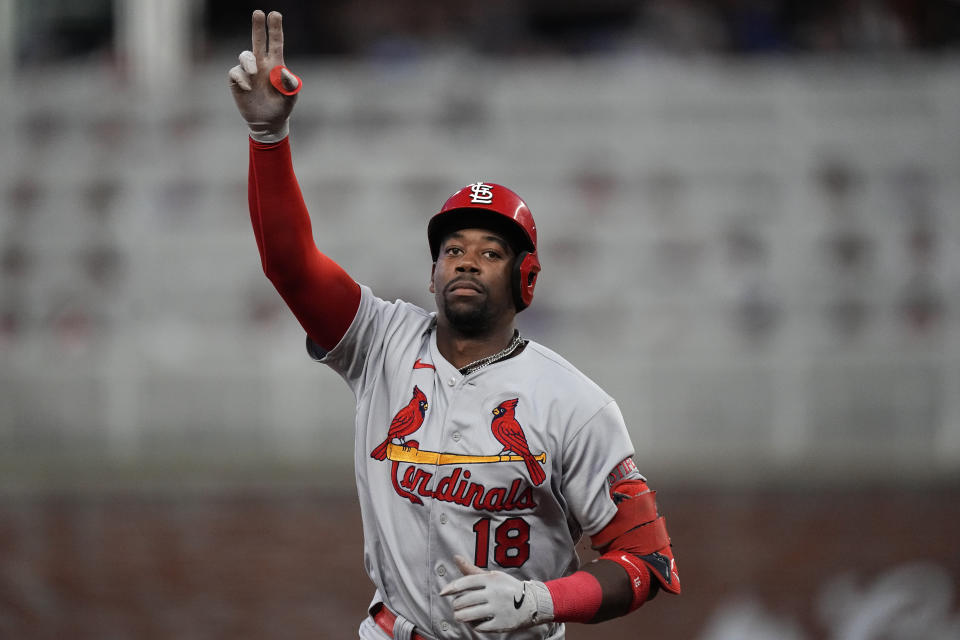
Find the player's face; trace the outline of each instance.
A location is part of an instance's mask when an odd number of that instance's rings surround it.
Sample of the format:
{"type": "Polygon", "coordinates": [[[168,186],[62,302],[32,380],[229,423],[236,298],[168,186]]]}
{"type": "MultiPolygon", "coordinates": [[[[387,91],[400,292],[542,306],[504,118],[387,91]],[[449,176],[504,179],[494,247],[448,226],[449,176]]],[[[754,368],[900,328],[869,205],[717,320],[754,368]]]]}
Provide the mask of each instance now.
{"type": "Polygon", "coordinates": [[[478,334],[483,333],[501,324],[504,319],[512,319],[515,309],[512,297],[510,280],[514,257],[513,251],[502,235],[483,229],[463,229],[449,234],[442,242],[437,260],[434,264],[430,290],[435,295],[438,311],[444,315],[451,326],[465,334],[478,334]]]}

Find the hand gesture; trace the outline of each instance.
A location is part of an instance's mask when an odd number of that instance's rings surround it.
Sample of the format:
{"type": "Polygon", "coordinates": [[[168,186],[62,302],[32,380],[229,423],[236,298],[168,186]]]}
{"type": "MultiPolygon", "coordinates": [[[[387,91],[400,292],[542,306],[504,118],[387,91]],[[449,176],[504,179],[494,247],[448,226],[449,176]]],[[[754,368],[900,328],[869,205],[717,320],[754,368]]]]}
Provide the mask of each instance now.
{"type": "Polygon", "coordinates": [[[541,581],[521,581],[503,572],[483,570],[475,566],[462,556],[456,555],[453,559],[464,576],[446,585],[440,592],[441,596],[451,597],[456,621],[472,624],[475,630],[482,632],[504,632],[522,629],[553,621],[553,605],[549,591],[541,581]]]}
{"type": "Polygon", "coordinates": [[[284,67],[282,17],[279,12],[271,12],[268,17],[259,9],[252,14],[252,51],[243,51],[239,57],[240,64],[229,70],[229,76],[232,93],[241,115],[249,125],[253,139],[264,142],[275,142],[286,136],[288,131],[288,120],[303,82],[284,67]]]}

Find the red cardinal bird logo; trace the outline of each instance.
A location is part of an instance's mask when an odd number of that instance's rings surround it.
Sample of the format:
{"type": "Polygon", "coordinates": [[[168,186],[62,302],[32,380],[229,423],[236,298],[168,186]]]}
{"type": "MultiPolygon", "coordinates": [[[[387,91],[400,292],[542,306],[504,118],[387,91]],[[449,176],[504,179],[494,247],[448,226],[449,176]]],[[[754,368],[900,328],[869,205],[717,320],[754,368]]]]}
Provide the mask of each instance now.
{"type": "Polygon", "coordinates": [[[504,448],[501,454],[510,451],[521,457],[524,461],[532,482],[537,486],[543,483],[546,477],[545,473],[540,464],[530,452],[528,444],[521,426],[515,418],[515,409],[518,403],[518,398],[503,401],[492,412],[494,417],[491,424],[492,433],[504,448]]]}
{"type": "Polygon", "coordinates": [[[402,445],[408,436],[415,432],[422,425],[425,413],[429,406],[426,396],[418,387],[414,385],[412,397],[408,404],[399,410],[392,420],[389,428],[387,438],[370,453],[371,457],[378,460],[382,460],[386,458],[388,446],[393,439],[398,439],[402,445]]]}

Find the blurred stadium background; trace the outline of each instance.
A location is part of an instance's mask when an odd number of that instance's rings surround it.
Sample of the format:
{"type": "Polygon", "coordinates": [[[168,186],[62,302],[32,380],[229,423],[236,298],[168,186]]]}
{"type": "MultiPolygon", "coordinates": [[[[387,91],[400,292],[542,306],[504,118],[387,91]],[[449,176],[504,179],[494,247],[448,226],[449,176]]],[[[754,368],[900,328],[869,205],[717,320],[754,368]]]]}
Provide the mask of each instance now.
{"type": "Polygon", "coordinates": [[[227,89],[226,72],[248,43],[252,8],[284,11],[288,64],[306,80],[291,130],[295,159],[320,246],[381,295],[430,305],[425,222],[450,191],[478,179],[507,183],[525,196],[540,222],[544,271],[535,305],[520,317],[524,332],[564,354],[617,398],[670,525],[686,592],[680,599],[661,598],[626,620],[570,628],[570,638],[811,639],[960,639],[960,113],[960,3],[948,0],[645,0],[534,0],[274,2],[272,6],[222,0],[0,0],[0,638],[353,638],[371,591],[363,571],[352,465],[352,396],[337,377],[305,356],[302,332],[262,275],[246,212],[246,134],[227,89]]]}

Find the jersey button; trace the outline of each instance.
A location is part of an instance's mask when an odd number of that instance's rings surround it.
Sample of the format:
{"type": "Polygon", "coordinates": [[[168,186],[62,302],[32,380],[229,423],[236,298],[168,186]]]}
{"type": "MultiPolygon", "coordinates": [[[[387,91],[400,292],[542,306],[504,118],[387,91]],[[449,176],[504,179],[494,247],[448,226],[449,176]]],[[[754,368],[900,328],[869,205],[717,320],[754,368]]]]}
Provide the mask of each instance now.
{"type": "Polygon", "coordinates": [[[446,514],[441,514],[439,519],[441,524],[446,524],[448,520],[446,514]]]}
{"type": "Polygon", "coordinates": [[[448,381],[448,385],[452,387],[456,384],[456,379],[455,377],[451,377],[448,381]]]}
{"type": "Polygon", "coordinates": [[[451,436],[453,440],[458,442],[461,438],[461,434],[458,432],[454,432],[451,436]]]}
{"type": "Polygon", "coordinates": [[[449,625],[446,621],[442,621],[439,626],[441,630],[445,632],[449,630],[449,625]]]}
{"type": "Polygon", "coordinates": [[[440,565],[437,569],[436,571],[437,575],[443,577],[446,573],[446,569],[444,565],[440,565]]]}

